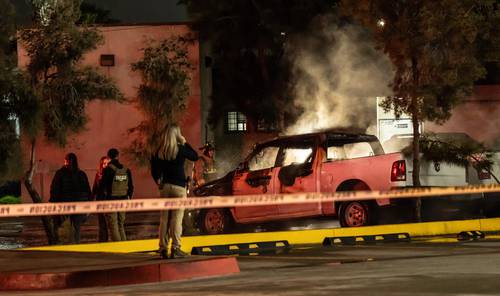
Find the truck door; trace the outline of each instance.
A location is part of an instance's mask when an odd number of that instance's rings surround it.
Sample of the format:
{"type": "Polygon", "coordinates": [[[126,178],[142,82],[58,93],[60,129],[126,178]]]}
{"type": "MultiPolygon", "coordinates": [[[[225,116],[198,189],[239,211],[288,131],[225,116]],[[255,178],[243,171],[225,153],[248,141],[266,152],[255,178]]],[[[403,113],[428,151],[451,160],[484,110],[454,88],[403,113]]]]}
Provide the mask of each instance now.
{"type": "MultiPolygon", "coordinates": [[[[276,146],[259,147],[252,153],[245,166],[245,168],[236,172],[233,178],[233,195],[270,194],[274,193],[274,187],[273,176],[275,169],[276,159],[280,148],[276,146]]],[[[234,217],[238,222],[253,221],[259,221],[270,220],[278,214],[278,209],[276,205],[265,205],[261,206],[252,206],[238,207],[234,208],[234,217]]]]}
{"type": "MultiPolygon", "coordinates": [[[[316,157],[317,149],[315,137],[308,139],[302,139],[299,141],[289,143],[282,148],[278,159],[279,171],[275,186],[276,192],[281,193],[314,192],[318,192],[317,183],[317,175],[318,157],[316,157]]],[[[321,214],[321,208],[319,203],[308,203],[306,204],[282,204],[278,205],[279,214],[282,218],[287,217],[297,217],[317,215],[321,214]]]]}

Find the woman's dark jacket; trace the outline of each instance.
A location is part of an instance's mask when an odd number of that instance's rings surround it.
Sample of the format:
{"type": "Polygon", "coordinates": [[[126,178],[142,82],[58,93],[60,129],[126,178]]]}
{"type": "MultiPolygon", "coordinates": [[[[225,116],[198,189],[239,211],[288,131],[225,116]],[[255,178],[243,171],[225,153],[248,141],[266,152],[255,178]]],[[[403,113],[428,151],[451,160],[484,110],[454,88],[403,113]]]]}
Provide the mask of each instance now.
{"type": "Polygon", "coordinates": [[[187,143],[183,145],[179,145],[178,154],[174,160],[166,160],[159,158],[158,154],[152,156],[151,161],[151,174],[154,180],[157,184],[162,183],[166,183],[183,187],[187,186],[186,185],[186,178],[184,168],[185,160],[196,161],[198,160],[198,156],[195,150],[187,143]]]}
{"type": "Polygon", "coordinates": [[[87,176],[84,171],[78,170],[73,170],[65,166],[57,171],[52,181],[50,191],[50,202],[63,202],[84,201],[88,201],[91,195],[90,188],[87,176]]]}
{"type": "Polygon", "coordinates": [[[103,183],[103,174],[98,172],[97,172],[95,176],[94,181],[92,188],[92,200],[105,200],[105,193],[103,183]]]}

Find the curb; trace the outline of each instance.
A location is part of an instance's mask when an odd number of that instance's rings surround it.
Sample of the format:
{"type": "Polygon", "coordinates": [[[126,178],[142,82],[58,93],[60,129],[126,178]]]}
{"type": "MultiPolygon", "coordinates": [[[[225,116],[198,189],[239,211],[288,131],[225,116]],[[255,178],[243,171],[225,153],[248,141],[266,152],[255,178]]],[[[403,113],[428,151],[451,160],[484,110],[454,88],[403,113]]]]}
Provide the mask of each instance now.
{"type": "Polygon", "coordinates": [[[158,260],[158,263],[135,266],[131,266],[115,268],[65,272],[8,272],[0,274],[0,290],[8,291],[23,290],[43,290],[77,288],[101,286],[127,285],[182,280],[204,277],[220,276],[234,274],[240,271],[236,258],[232,257],[219,257],[221,258],[199,259],[185,261],[167,262],[158,260]]]}
{"type": "MultiPolygon", "coordinates": [[[[190,253],[193,247],[261,242],[272,241],[288,241],[289,245],[312,244],[322,244],[325,238],[330,237],[350,237],[369,236],[396,233],[408,233],[412,238],[448,235],[456,236],[458,233],[470,231],[495,232],[500,232],[500,218],[491,218],[487,219],[481,219],[450,221],[429,222],[385,225],[361,227],[287,231],[215,235],[191,236],[182,237],[182,250],[190,253]]],[[[150,239],[148,240],[137,240],[133,241],[67,245],[49,246],[25,248],[24,250],[62,251],[85,252],[109,252],[118,253],[147,252],[158,248],[158,239],[150,239]]]]}

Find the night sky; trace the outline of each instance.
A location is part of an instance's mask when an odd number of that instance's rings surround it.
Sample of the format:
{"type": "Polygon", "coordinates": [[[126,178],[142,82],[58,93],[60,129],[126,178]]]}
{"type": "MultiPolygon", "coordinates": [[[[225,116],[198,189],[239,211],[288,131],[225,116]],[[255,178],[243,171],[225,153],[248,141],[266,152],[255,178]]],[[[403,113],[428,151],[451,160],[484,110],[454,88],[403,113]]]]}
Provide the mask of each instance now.
{"type": "Polygon", "coordinates": [[[187,14],[184,6],[176,6],[177,0],[99,0],[86,0],[86,2],[91,3],[103,9],[111,11],[111,17],[126,23],[158,22],[178,22],[187,20],[187,14]]]}
{"type": "MultiPolygon", "coordinates": [[[[111,18],[119,20],[122,23],[146,23],[181,22],[187,20],[187,15],[185,7],[177,5],[177,0],[85,0],[85,2],[91,3],[102,9],[111,11],[111,18]]],[[[10,0],[15,5],[17,13],[17,18],[20,23],[25,23],[29,21],[31,14],[29,9],[30,5],[28,0],[10,0]]]]}

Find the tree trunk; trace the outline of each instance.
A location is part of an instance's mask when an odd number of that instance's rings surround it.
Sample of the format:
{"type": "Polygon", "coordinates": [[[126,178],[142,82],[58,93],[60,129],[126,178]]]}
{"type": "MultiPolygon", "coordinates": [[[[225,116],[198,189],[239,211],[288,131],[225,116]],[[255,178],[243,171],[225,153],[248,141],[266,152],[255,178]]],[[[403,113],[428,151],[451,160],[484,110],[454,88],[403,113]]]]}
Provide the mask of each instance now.
{"type": "MultiPolygon", "coordinates": [[[[412,93],[411,96],[411,106],[410,104],[412,118],[413,132],[413,170],[412,175],[413,187],[421,187],[420,178],[420,132],[419,128],[420,118],[420,111],[419,106],[418,97],[416,93],[412,93]]],[[[418,59],[413,55],[411,60],[412,64],[412,71],[413,87],[418,89],[419,85],[418,59]]],[[[421,216],[421,212],[422,206],[421,201],[421,197],[417,197],[415,201],[415,217],[418,222],[422,222],[421,216]]]]}
{"type": "MultiPolygon", "coordinates": [[[[413,138],[413,164],[412,179],[414,187],[421,187],[420,178],[420,133],[419,128],[418,107],[417,98],[412,98],[412,112],[413,138]]],[[[418,222],[421,222],[421,210],[422,206],[420,196],[415,201],[415,217],[418,222]]]]}
{"type": "MultiPolygon", "coordinates": [[[[29,169],[26,173],[24,183],[27,190],[31,198],[34,203],[43,203],[42,199],[39,194],[36,190],[33,185],[33,177],[36,170],[35,153],[36,139],[31,139],[31,145],[30,162],[29,169]]],[[[40,216],[47,236],[48,242],[51,245],[58,243],[58,238],[53,226],[53,220],[48,216],[40,216]]]]}

